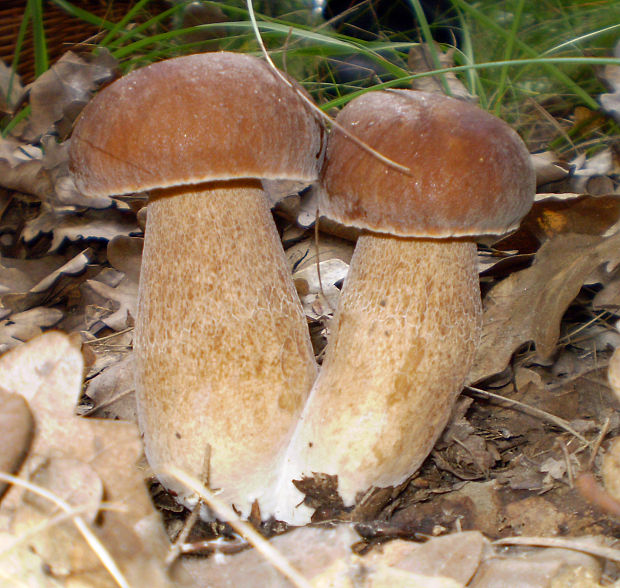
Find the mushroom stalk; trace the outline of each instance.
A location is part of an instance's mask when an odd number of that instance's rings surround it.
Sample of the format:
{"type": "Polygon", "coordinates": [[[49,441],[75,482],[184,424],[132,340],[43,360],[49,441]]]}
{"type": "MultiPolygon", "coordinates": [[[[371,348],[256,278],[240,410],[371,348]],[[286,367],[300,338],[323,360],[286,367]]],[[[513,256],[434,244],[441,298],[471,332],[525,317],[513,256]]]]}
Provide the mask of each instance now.
{"type": "Polygon", "coordinates": [[[359,238],[344,286],[322,369],[308,400],[287,455],[287,461],[281,481],[283,496],[278,517],[296,524],[307,523],[311,511],[303,506],[295,507],[303,498],[290,481],[319,472],[338,476],[338,491],[346,506],[354,505],[357,494],[373,487],[396,486],[415,472],[429,453],[446,424],[454,401],[461,390],[472,363],[481,332],[481,304],[478,280],[475,243],[470,240],[429,240],[368,233],[359,238]]]}
{"type": "MultiPolygon", "coordinates": [[[[169,463],[223,491],[221,498],[247,515],[255,499],[267,511],[273,511],[273,488],[278,467],[317,371],[304,315],[290,276],[279,238],[259,180],[239,180],[151,191],[139,290],[138,313],[135,328],[136,385],[139,419],[149,463],[155,472],[169,463]]],[[[194,499],[176,481],[165,479],[164,484],[175,491],[187,505],[194,499]]]]}

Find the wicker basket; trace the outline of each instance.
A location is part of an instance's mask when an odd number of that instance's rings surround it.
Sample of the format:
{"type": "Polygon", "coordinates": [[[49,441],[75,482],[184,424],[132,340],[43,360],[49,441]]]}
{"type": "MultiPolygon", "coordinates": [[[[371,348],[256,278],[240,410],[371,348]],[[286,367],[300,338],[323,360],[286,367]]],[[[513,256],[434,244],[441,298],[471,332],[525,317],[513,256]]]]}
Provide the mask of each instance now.
{"type": "MultiPolygon", "coordinates": [[[[44,0],[44,23],[50,64],[55,62],[62,54],[76,45],[87,42],[101,33],[98,28],[71,16],[51,2],[44,0]]],[[[13,59],[18,33],[26,5],[28,0],[0,0],[0,57],[5,64],[10,65],[13,59]]],[[[135,0],[74,0],[73,4],[110,21],[116,22],[122,18],[135,2],[135,0]]],[[[29,30],[24,41],[17,70],[24,85],[34,80],[34,51],[31,30],[29,30]]],[[[157,1],[148,6],[150,11],[159,12],[162,8],[163,3],[157,1]]]]}

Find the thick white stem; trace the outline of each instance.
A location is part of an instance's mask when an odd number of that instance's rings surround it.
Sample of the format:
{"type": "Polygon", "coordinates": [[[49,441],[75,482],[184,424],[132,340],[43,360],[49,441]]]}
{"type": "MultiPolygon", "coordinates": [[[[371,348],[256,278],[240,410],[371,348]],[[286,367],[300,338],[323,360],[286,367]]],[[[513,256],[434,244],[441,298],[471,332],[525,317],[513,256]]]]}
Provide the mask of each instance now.
{"type": "Polygon", "coordinates": [[[305,507],[295,507],[303,498],[290,481],[315,472],[338,476],[338,490],[346,505],[354,504],[357,494],[373,487],[386,487],[399,484],[416,471],[429,453],[445,425],[472,363],[481,328],[481,305],[476,264],[476,248],[474,243],[466,241],[404,239],[377,235],[365,235],[359,239],[344,286],[322,369],[309,398],[289,450],[281,481],[281,495],[278,517],[296,524],[306,523],[311,512],[305,507]]]}
{"type": "MultiPolygon", "coordinates": [[[[294,288],[275,226],[261,190],[255,182],[208,184],[205,189],[176,189],[157,192],[149,204],[135,331],[136,385],[139,419],[149,462],[154,471],[169,463],[221,490],[221,498],[247,515],[255,498],[266,511],[273,511],[273,486],[279,465],[316,374],[316,369],[306,321],[294,288]]],[[[163,481],[187,503],[191,503],[191,493],[170,480],[163,481]]]]}

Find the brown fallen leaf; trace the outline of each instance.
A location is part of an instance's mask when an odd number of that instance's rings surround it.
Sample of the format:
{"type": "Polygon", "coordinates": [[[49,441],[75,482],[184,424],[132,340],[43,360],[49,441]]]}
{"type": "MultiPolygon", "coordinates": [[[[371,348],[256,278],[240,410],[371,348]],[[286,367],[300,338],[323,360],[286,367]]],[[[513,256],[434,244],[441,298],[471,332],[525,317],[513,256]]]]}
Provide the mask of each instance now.
{"type": "Polygon", "coordinates": [[[53,186],[53,191],[47,196],[46,201],[55,206],[72,206],[102,209],[110,207],[114,202],[109,196],[86,196],[79,192],[73,181],[73,177],[69,170],[69,160],[68,153],[70,140],[58,144],[56,136],[46,135],[40,140],[44,150],[44,156],[42,162],[44,168],[53,186]]]}
{"type": "MultiPolygon", "coordinates": [[[[0,471],[14,473],[18,470],[26,456],[31,443],[34,430],[34,421],[27,402],[22,396],[4,391],[0,387],[0,471]]],[[[6,489],[6,484],[0,482],[0,501],[6,489]]]]}
{"type": "Polygon", "coordinates": [[[23,342],[27,341],[41,334],[44,328],[53,326],[63,318],[63,312],[55,308],[41,307],[37,307],[23,312],[13,314],[8,318],[0,321],[0,353],[4,352],[23,342]]]}
{"type": "MultiPolygon", "coordinates": [[[[276,588],[289,588],[293,585],[280,573],[257,550],[248,550],[232,555],[220,555],[208,558],[190,558],[177,562],[174,572],[184,571],[189,574],[193,580],[192,588],[205,586],[205,578],[208,578],[208,585],[212,588],[238,587],[249,586],[276,588]]],[[[311,578],[325,571],[338,559],[346,559],[352,556],[350,546],[360,538],[350,525],[339,525],[335,527],[302,527],[274,538],[270,542],[304,577],[311,578]]]]}
{"type": "Polygon", "coordinates": [[[53,238],[48,252],[56,252],[66,239],[71,241],[95,239],[110,240],[119,235],[127,236],[139,232],[134,213],[122,212],[114,208],[103,210],[88,210],[77,216],[73,210],[60,210],[43,203],[39,216],[27,222],[21,236],[26,242],[30,242],[43,233],[53,233],[53,238]]]}
{"type": "Polygon", "coordinates": [[[549,239],[558,234],[572,234],[602,235],[620,221],[620,196],[614,195],[597,197],[587,196],[579,196],[575,198],[563,199],[558,195],[548,195],[545,199],[538,200],[522,222],[522,228],[530,231],[542,242],[549,239]]]}
{"type": "Polygon", "coordinates": [[[82,289],[90,299],[94,293],[93,311],[89,318],[89,331],[94,334],[104,326],[108,327],[116,331],[121,331],[133,325],[137,310],[137,298],[143,242],[143,238],[118,236],[109,241],[107,249],[108,260],[115,270],[105,269],[94,279],[85,282],[82,289]]]}
{"type": "Polygon", "coordinates": [[[488,549],[489,543],[479,531],[468,531],[460,533],[453,533],[443,536],[430,539],[423,543],[414,543],[410,541],[398,540],[392,541],[371,552],[362,558],[364,564],[370,568],[379,563],[405,571],[429,577],[446,577],[456,581],[460,585],[466,585],[474,575],[483,558],[485,550],[488,549]]]}
{"type": "Polygon", "coordinates": [[[43,154],[42,150],[36,146],[0,137],[0,186],[34,195],[43,200],[47,198],[53,191],[52,183],[42,164],[43,154]]]}
{"type": "Polygon", "coordinates": [[[522,548],[507,556],[504,551],[499,551],[494,557],[490,557],[485,560],[469,585],[469,588],[513,588],[517,585],[521,588],[567,588],[573,586],[583,588],[594,588],[599,586],[598,581],[601,577],[601,565],[594,557],[566,549],[526,549],[522,548]],[[519,584],[514,584],[517,577],[519,584]]]}
{"type": "MultiPolygon", "coordinates": [[[[43,464],[59,459],[79,462],[76,471],[90,468],[94,474],[87,476],[79,475],[73,491],[81,487],[80,479],[87,483],[95,475],[101,481],[107,502],[111,503],[112,510],[98,511],[93,529],[132,586],[148,585],[157,588],[169,585],[162,563],[168,547],[159,516],[154,510],[137,463],[143,452],[136,425],[126,422],[80,418],[74,414],[75,405],[81,392],[83,364],[79,341],[59,332],[48,332],[0,357],[0,380],[8,391],[22,395],[29,402],[35,421],[35,435],[29,455],[20,471],[20,478],[35,479],[43,464]]],[[[37,552],[51,569],[62,569],[66,564],[70,566],[72,586],[116,586],[112,578],[82,540],[72,539],[58,552],[39,537],[45,547],[39,546],[37,552]]],[[[16,526],[28,524],[29,515],[22,512],[28,492],[17,485],[7,491],[0,505],[0,531],[13,532],[18,537],[16,526]]],[[[32,547],[33,543],[26,537],[25,544],[32,547]]]]}
{"type": "Polygon", "coordinates": [[[12,312],[21,312],[40,304],[49,298],[50,290],[64,277],[77,275],[83,272],[93,258],[93,252],[89,247],[77,255],[65,261],[62,256],[49,255],[39,259],[22,259],[0,258],[0,300],[3,307],[12,312]]]}
{"type": "Polygon", "coordinates": [[[536,175],[536,185],[540,186],[561,180],[567,177],[570,170],[563,167],[556,154],[551,151],[546,151],[539,153],[531,154],[531,158],[536,175]]]}
{"type": "Polygon", "coordinates": [[[551,357],[560,333],[560,321],[565,311],[596,268],[606,263],[613,267],[620,261],[620,233],[607,238],[572,234],[556,236],[541,247],[532,266],[509,277],[492,288],[484,298],[483,334],[474,365],[469,377],[470,382],[476,382],[500,372],[507,366],[514,351],[527,341],[534,341],[538,355],[543,358],[551,357]]]}
{"type": "Polygon", "coordinates": [[[28,86],[31,110],[31,115],[26,126],[21,135],[30,142],[35,142],[40,136],[49,132],[55,127],[61,137],[68,135],[73,122],[81,110],[91,98],[94,91],[102,84],[116,77],[118,64],[108,51],[99,50],[94,54],[81,56],[70,51],[66,52],[51,68],[38,77],[36,81],[28,86]]]}
{"type": "Polygon", "coordinates": [[[13,69],[4,63],[4,61],[0,61],[0,112],[6,114],[13,114],[21,101],[25,92],[19,75],[15,73],[13,69]]]}
{"type": "MultiPolygon", "coordinates": [[[[54,525],[48,522],[60,514],[58,508],[48,500],[30,492],[24,492],[19,508],[15,512],[11,522],[11,529],[15,536],[30,535],[27,542],[29,548],[44,560],[52,576],[60,577],[75,574],[98,564],[90,548],[81,539],[81,535],[71,519],[57,521],[54,525]]],[[[90,465],[80,460],[55,457],[57,458],[40,458],[40,465],[30,474],[29,481],[61,498],[78,511],[85,521],[92,525],[99,512],[103,495],[103,485],[100,478],[90,465]]]]}

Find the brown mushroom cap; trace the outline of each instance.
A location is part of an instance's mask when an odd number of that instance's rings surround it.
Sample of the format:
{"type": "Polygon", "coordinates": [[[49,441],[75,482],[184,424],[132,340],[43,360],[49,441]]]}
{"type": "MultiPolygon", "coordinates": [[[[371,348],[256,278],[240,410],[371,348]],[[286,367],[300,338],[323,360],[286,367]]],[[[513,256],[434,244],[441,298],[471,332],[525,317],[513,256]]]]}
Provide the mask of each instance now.
{"type": "Polygon", "coordinates": [[[134,71],[103,90],[86,107],[74,130],[70,151],[71,167],[78,187],[83,193],[94,196],[126,194],[160,188],[211,181],[249,178],[311,182],[316,178],[321,152],[320,122],[307,115],[307,108],[294,90],[277,77],[267,64],[254,57],[233,53],[219,52],[192,55],[168,60],[134,71]],[[244,79],[243,88],[254,87],[250,92],[239,87],[238,79],[244,79]]]}
{"type": "Polygon", "coordinates": [[[410,169],[410,173],[404,173],[372,156],[335,128],[330,140],[323,178],[324,189],[320,207],[323,214],[344,224],[405,237],[428,237],[439,238],[504,233],[515,228],[530,208],[535,190],[535,178],[528,151],[515,131],[500,119],[466,102],[431,93],[407,90],[368,92],[349,103],[338,115],[338,123],[386,157],[410,169]]]}

